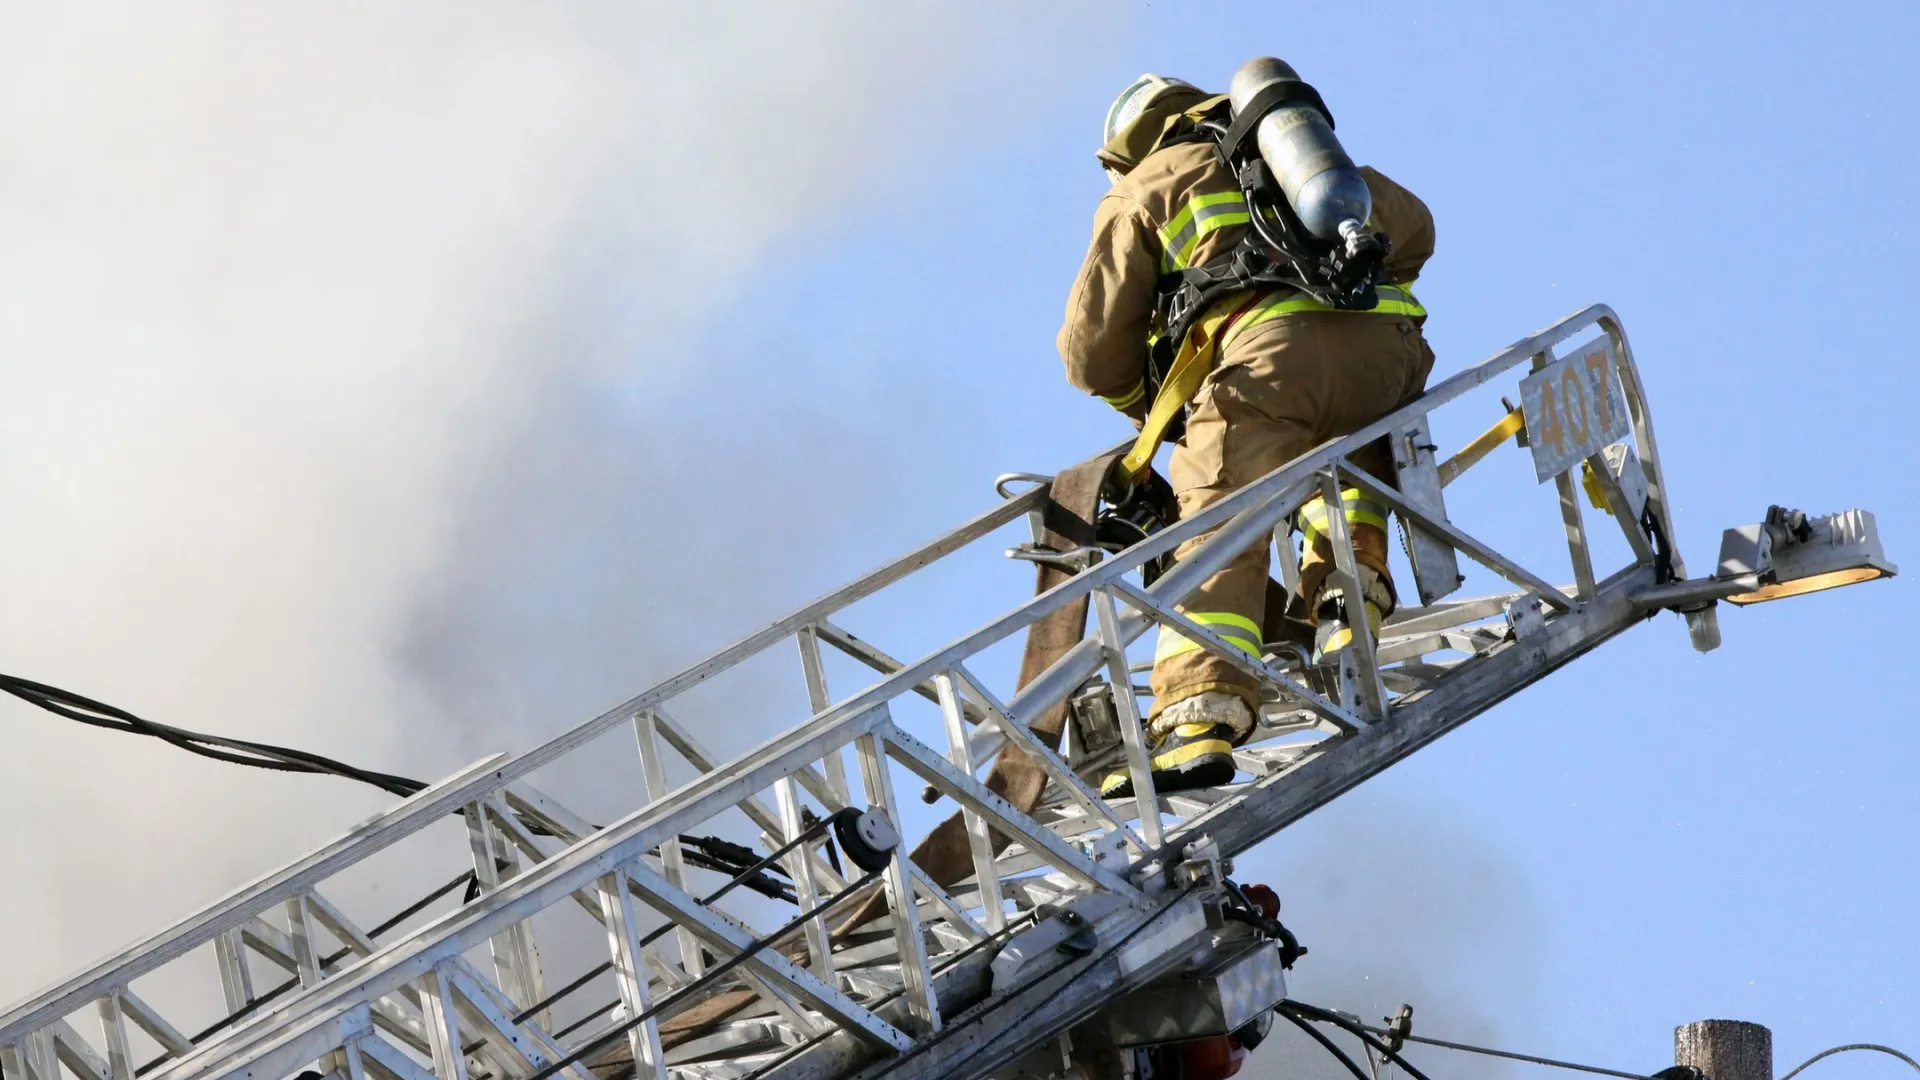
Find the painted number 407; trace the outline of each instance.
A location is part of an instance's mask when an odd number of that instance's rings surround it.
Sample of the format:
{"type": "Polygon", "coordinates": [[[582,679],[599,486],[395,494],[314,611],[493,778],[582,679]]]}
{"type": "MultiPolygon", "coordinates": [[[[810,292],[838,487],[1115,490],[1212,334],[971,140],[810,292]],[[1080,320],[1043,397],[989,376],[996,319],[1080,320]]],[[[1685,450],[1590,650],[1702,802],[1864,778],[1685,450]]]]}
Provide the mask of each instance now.
{"type": "Polygon", "coordinates": [[[1538,370],[1521,382],[1521,396],[1537,480],[1543,482],[1560,474],[1607,446],[1630,437],[1630,426],[1615,374],[1610,341],[1604,340],[1538,370]]]}

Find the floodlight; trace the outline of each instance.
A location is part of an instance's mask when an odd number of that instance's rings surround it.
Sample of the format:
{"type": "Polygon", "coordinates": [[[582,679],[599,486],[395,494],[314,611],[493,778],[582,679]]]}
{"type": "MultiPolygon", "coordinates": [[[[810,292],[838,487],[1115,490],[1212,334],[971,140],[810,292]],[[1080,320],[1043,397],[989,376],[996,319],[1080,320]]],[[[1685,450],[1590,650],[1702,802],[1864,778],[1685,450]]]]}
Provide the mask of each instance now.
{"type": "Polygon", "coordinates": [[[1763,522],[1729,529],[1724,532],[1716,578],[1725,583],[1758,586],[1723,597],[1732,604],[1744,605],[1815,592],[1897,574],[1897,568],[1886,559],[1872,513],[1862,510],[1850,510],[1821,517],[1810,517],[1801,511],[1771,506],[1763,522]]]}

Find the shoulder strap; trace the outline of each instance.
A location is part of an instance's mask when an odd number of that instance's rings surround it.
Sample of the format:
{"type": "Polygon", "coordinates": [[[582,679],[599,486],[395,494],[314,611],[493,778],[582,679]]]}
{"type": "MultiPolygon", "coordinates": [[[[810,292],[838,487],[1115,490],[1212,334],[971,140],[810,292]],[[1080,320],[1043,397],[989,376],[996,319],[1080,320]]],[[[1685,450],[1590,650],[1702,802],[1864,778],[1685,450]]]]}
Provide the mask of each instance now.
{"type": "Polygon", "coordinates": [[[1224,159],[1231,161],[1262,118],[1274,109],[1286,105],[1308,105],[1318,110],[1327,120],[1330,129],[1334,126],[1333,116],[1316,90],[1307,83],[1297,80],[1280,80],[1266,86],[1252,97],[1234,120],[1221,140],[1220,149],[1224,159]]]}

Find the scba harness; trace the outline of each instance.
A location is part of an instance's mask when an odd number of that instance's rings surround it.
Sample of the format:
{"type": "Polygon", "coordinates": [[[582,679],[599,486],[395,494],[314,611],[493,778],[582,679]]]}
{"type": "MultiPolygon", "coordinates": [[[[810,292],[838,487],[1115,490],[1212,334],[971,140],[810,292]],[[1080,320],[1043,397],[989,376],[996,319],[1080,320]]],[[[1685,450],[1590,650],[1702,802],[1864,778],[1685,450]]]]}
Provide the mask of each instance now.
{"type": "MultiPolygon", "coordinates": [[[[1205,101],[1171,123],[1155,149],[1191,142],[1210,142],[1221,165],[1235,177],[1239,190],[1194,198],[1161,231],[1163,260],[1156,301],[1156,337],[1150,342],[1145,390],[1153,399],[1138,439],[1116,468],[1123,488],[1144,476],[1159,445],[1182,431],[1186,407],[1211,369],[1226,336],[1279,315],[1303,311],[1339,311],[1418,315],[1424,312],[1406,289],[1387,284],[1385,266],[1391,238],[1352,222],[1343,223],[1335,240],[1320,239],[1303,223],[1254,138],[1261,121],[1273,113],[1291,110],[1282,120],[1323,119],[1330,131],[1334,119],[1316,90],[1298,79],[1282,79],[1264,86],[1231,118],[1225,97],[1205,101]],[[1231,250],[1200,267],[1185,262],[1200,238],[1217,229],[1243,224],[1248,226],[1231,250]],[[1237,295],[1245,298],[1239,305],[1220,302],[1237,295]]],[[[1312,152],[1291,163],[1300,176],[1313,176],[1328,164],[1312,152]]]]}
{"type": "MultiPolygon", "coordinates": [[[[1328,309],[1367,311],[1377,306],[1377,286],[1385,284],[1384,261],[1391,243],[1385,234],[1349,228],[1336,243],[1317,238],[1300,219],[1252,138],[1260,120],[1278,110],[1312,108],[1333,128],[1333,116],[1312,86],[1299,80],[1279,80],[1261,89],[1229,124],[1222,122],[1219,105],[1201,117],[1185,117],[1160,145],[1205,141],[1212,143],[1219,162],[1237,179],[1248,231],[1230,253],[1202,267],[1177,270],[1161,280],[1163,341],[1176,339],[1211,302],[1231,292],[1252,288],[1297,290],[1328,309]]],[[[1315,162],[1302,161],[1301,172],[1315,172],[1315,162]]]]}

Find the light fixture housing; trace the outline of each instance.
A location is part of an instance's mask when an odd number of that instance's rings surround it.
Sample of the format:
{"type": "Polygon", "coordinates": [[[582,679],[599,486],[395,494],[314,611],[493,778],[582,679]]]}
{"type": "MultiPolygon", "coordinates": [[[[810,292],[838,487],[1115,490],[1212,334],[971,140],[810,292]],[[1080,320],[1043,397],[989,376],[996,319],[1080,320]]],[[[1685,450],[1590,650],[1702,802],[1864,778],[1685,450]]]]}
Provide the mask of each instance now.
{"type": "Polygon", "coordinates": [[[1872,513],[1860,509],[1811,518],[1803,512],[1771,506],[1763,522],[1725,530],[1716,577],[1727,582],[1751,582],[1757,587],[1724,596],[1729,603],[1744,605],[1815,592],[1897,574],[1897,568],[1886,558],[1872,513]]]}

